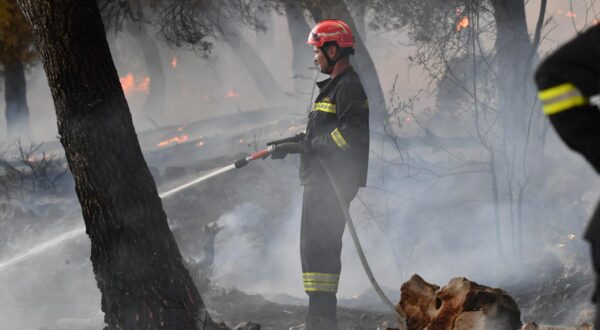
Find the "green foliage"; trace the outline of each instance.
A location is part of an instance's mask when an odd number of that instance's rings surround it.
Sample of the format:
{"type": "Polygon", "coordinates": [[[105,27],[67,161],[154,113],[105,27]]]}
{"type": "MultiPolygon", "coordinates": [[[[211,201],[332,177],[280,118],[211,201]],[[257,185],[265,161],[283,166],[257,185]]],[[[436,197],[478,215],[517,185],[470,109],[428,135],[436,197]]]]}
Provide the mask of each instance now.
{"type": "Polygon", "coordinates": [[[15,61],[19,60],[25,64],[32,64],[37,60],[38,56],[33,44],[33,37],[28,23],[22,13],[15,0],[0,0],[0,65],[4,66],[15,61]]]}

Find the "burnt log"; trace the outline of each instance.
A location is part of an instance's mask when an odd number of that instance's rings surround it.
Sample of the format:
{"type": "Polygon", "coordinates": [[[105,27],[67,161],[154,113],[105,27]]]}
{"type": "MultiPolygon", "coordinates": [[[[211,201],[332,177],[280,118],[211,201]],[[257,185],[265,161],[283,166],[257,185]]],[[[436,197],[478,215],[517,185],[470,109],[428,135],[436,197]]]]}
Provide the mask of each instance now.
{"type": "Polygon", "coordinates": [[[415,274],[411,279],[402,285],[400,302],[396,306],[398,312],[406,317],[408,330],[434,329],[441,330],[508,329],[507,330],[517,329],[521,328],[520,311],[515,301],[503,290],[480,285],[465,278],[454,278],[445,286],[440,288],[435,285],[428,283],[415,274]]]}
{"type": "Polygon", "coordinates": [[[415,274],[411,279],[403,284],[401,288],[401,301],[396,305],[396,309],[399,314],[405,316],[408,329],[425,329],[435,316],[439,307],[436,303],[437,298],[435,293],[439,290],[439,286],[425,282],[420,276],[415,274]]]}

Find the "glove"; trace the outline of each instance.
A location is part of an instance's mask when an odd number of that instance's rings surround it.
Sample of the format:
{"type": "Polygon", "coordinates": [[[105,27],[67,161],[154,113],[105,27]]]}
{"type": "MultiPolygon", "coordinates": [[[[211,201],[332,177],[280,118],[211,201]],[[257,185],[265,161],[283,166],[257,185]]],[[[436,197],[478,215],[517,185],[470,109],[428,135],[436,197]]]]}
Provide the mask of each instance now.
{"type": "Polygon", "coordinates": [[[281,159],[285,158],[289,154],[296,154],[305,152],[307,148],[303,143],[293,142],[287,142],[281,143],[276,145],[271,154],[271,159],[281,159]]]}
{"type": "Polygon", "coordinates": [[[269,142],[267,142],[267,146],[283,144],[283,143],[296,142],[296,143],[300,142],[304,139],[305,133],[298,133],[300,134],[296,134],[295,136],[282,139],[269,142]]]}

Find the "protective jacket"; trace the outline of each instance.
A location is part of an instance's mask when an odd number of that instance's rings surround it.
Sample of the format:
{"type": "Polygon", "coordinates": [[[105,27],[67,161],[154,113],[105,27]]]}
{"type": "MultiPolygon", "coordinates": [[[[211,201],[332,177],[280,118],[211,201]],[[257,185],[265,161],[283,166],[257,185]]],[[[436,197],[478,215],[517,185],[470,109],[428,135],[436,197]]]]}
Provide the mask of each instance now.
{"type": "Polygon", "coordinates": [[[302,184],[321,183],[329,180],[324,170],[317,159],[317,155],[335,175],[338,182],[348,188],[365,186],[367,176],[369,144],[369,111],[367,98],[359,78],[355,71],[350,67],[336,76],[317,83],[320,91],[310,112],[304,142],[310,145],[311,152],[306,152],[301,155],[300,177],[302,184]]]}
{"type": "MultiPolygon", "coordinates": [[[[548,115],[555,129],[568,146],[580,153],[592,164],[596,171],[600,173],[600,113],[597,106],[590,103],[590,98],[600,92],[600,26],[594,26],[560,48],[543,61],[534,76],[539,89],[539,97],[542,103],[544,113],[548,115]]],[[[600,212],[597,210],[585,234],[585,238],[593,243],[600,243],[600,212]]]]}

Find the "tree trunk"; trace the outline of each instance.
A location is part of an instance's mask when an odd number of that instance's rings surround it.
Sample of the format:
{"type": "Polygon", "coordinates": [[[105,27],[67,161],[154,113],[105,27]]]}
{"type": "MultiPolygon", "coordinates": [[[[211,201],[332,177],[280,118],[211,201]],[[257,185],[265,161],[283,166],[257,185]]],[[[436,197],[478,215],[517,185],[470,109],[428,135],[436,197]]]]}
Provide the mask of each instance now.
{"type": "Polygon", "coordinates": [[[275,38],[273,12],[272,10],[264,10],[257,13],[257,18],[261,21],[264,26],[265,30],[257,30],[255,37],[255,45],[254,50],[255,48],[265,63],[272,63],[278,56],[278,50],[275,46],[276,41],[275,38]]]}
{"type": "Polygon", "coordinates": [[[492,2],[496,24],[496,35],[497,65],[500,109],[506,131],[506,137],[511,137],[519,142],[523,142],[527,133],[528,122],[523,118],[531,108],[529,102],[534,99],[535,90],[531,79],[524,79],[531,76],[532,68],[524,59],[528,59],[532,51],[532,47],[527,27],[524,0],[496,0],[492,2]]]}
{"type": "Polygon", "coordinates": [[[351,1],[345,1],[350,6],[354,19],[355,23],[357,27],[357,32],[360,36],[363,43],[367,43],[366,26],[366,14],[367,6],[368,2],[363,0],[355,0],[351,1]]]}
{"type": "Polygon", "coordinates": [[[91,259],[97,283],[102,295],[101,307],[105,315],[106,329],[216,329],[188,272],[184,267],[179,250],[167,223],[155,185],[141,152],[125,97],[120,85],[117,72],[112,61],[99,12],[95,0],[19,0],[19,4],[33,28],[36,46],[40,52],[55,105],[60,137],[75,183],[76,192],[81,205],[87,233],[91,241],[91,259]]]}
{"type": "Polygon", "coordinates": [[[262,60],[255,49],[238,32],[231,29],[223,31],[223,35],[224,39],[239,59],[255,82],[258,89],[265,99],[277,103],[284,103],[284,94],[283,90],[269,70],[266,64],[262,60]]]}
{"type": "Polygon", "coordinates": [[[161,120],[164,115],[166,105],[166,83],[164,69],[161,60],[160,54],[155,40],[151,39],[138,23],[128,22],[127,28],[135,38],[139,45],[143,53],[147,72],[150,79],[150,85],[148,94],[144,106],[143,111],[155,120],[161,120]]]}
{"type": "Polygon", "coordinates": [[[311,28],[306,21],[302,8],[295,2],[286,2],[285,7],[288,27],[292,43],[292,66],[295,88],[296,92],[303,91],[302,87],[306,86],[306,91],[310,91],[312,82],[311,76],[315,74],[310,69],[313,64],[313,59],[312,48],[305,44],[311,28]]]}
{"type": "MultiPolygon", "coordinates": [[[[370,111],[370,127],[372,131],[379,132],[384,132],[383,127],[387,112],[384,95],[374,63],[366,47],[359,34],[355,32],[354,34],[356,43],[356,56],[351,58],[351,62],[359,74],[367,95],[369,101],[370,111]]],[[[343,0],[306,0],[307,7],[314,19],[318,21],[324,18],[336,18],[341,19],[347,23],[353,31],[359,31],[353,20],[343,0]]]]}
{"type": "Polygon", "coordinates": [[[30,136],[30,125],[29,110],[26,97],[26,85],[24,65],[21,60],[17,59],[5,65],[5,96],[6,108],[5,112],[7,131],[7,136],[9,139],[21,136],[30,136]]]}
{"type": "MultiPolygon", "coordinates": [[[[500,151],[502,156],[497,158],[496,168],[499,176],[500,190],[503,195],[499,202],[505,206],[504,212],[511,222],[519,226],[521,224],[513,219],[519,212],[520,197],[512,193],[519,191],[519,195],[522,196],[531,176],[535,174],[536,168],[541,162],[544,135],[538,132],[544,129],[542,112],[533,103],[535,99],[535,88],[531,78],[533,69],[530,58],[535,53],[528,33],[524,0],[493,0],[492,3],[496,25],[496,64],[499,114],[502,126],[502,141],[496,142],[496,149],[500,151]]],[[[519,237],[521,227],[511,230],[519,237]]]]}

